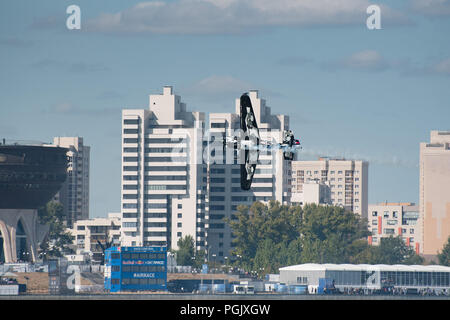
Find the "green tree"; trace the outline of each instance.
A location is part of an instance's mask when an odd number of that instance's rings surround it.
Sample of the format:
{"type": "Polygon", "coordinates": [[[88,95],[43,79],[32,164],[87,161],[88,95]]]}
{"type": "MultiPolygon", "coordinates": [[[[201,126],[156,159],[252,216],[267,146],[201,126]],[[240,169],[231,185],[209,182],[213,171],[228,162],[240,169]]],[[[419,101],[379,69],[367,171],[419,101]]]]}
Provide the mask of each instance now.
{"type": "Polygon", "coordinates": [[[381,260],[379,256],[379,252],[378,247],[371,245],[364,239],[355,241],[348,247],[348,251],[350,256],[348,261],[353,264],[376,264],[381,260]]]}
{"type": "Polygon", "coordinates": [[[423,263],[423,258],[417,255],[412,248],[406,245],[400,236],[396,237],[391,236],[387,238],[381,238],[379,246],[377,247],[378,253],[378,258],[376,263],[381,264],[419,264],[423,263]]]}
{"type": "Polygon", "coordinates": [[[413,249],[406,245],[403,241],[401,237],[392,237],[385,238],[381,238],[379,246],[370,245],[366,242],[355,242],[350,249],[353,253],[350,259],[350,263],[361,264],[405,264],[410,265],[423,263],[423,258],[416,254],[413,249]]]}
{"type": "Polygon", "coordinates": [[[441,252],[438,255],[438,260],[440,265],[449,266],[450,266],[450,237],[449,235],[447,242],[443,247],[441,252]]]}
{"type": "Polygon", "coordinates": [[[313,204],[304,206],[302,223],[300,227],[300,238],[302,250],[301,259],[302,263],[344,263],[349,262],[351,255],[355,253],[350,251],[352,243],[366,237],[370,234],[367,228],[367,222],[359,216],[340,207],[334,206],[322,206],[313,204]]]}
{"type": "Polygon", "coordinates": [[[268,205],[256,202],[251,207],[239,206],[234,219],[227,219],[234,236],[234,249],[232,253],[238,257],[237,264],[248,271],[256,271],[261,274],[263,273],[278,272],[278,267],[302,263],[347,263],[351,257],[356,255],[357,246],[351,251],[351,246],[355,241],[359,241],[369,235],[366,221],[358,216],[339,207],[314,205],[296,206],[288,206],[282,205],[272,200],[268,205]]]}
{"type": "Polygon", "coordinates": [[[205,262],[206,253],[205,250],[197,250],[195,254],[193,266],[194,267],[198,269],[201,269],[202,266],[205,262]]]}
{"type": "Polygon", "coordinates": [[[233,219],[224,219],[230,225],[234,237],[233,242],[235,246],[231,254],[238,258],[236,264],[248,271],[263,267],[261,261],[264,260],[261,255],[265,256],[270,253],[261,248],[261,243],[268,240],[275,244],[284,243],[288,244],[299,236],[298,229],[301,218],[301,207],[280,205],[280,203],[275,201],[270,201],[267,205],[260,202],[253,203],[251,207],[239,205],[233,219]],[[255,259],[258,249],[261,251],[258,256],[259,261],[257,267],[255,264],[255,259]]]}
{"type": "Polygon", "coordinates": [[[254,260],[253,269],[261,276],[270,273],[278,273],[279,268],[287,265],[288,257],[288,250],[287,246],[285,242],[275,243],[270,239],[264,239],[260,244],[256,252],[254,260]]]}
{"type": "Polygon", "coordinates": [[[54,201],[50,201],[45,206],[38,209],[38,220],[40,224],[47,225],[49,226],[49,231],[44,241],[41,243],[39,255],[45,260],[54,257],[61,257],[65,254],[73,253],[73,250],[69,247],[73,242],[73,237],[66,229],[64,222],[64,211],[61,203],[54,201]]]}
{"type": "Polygon", "coordinates": [[[178,265],[189,266],[193,266],[194,264],[195,250],[194,240],[192,236],[190,235],[186,235],[186,236],[179,239],[177,243],[178,249],[176,252],[176,257],[177,263],[178,265]]]}

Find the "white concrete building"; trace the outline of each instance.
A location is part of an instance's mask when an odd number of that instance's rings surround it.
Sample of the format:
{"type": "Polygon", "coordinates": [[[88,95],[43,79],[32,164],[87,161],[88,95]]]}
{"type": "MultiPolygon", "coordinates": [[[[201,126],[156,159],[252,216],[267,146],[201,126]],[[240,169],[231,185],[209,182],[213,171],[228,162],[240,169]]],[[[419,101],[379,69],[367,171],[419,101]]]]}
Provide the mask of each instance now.
{"type": "Polygon", "coordinates": [[[321,183],[320,181],[316,181],[312,180],[313,181],[308,181],[303,183],[302,192],[295,192],[295,188],[291,194],[291,204],[297,204],[301,205],[308,204],[331,204],[331,193],[330,189],[329,184],[325,183],[321,183]]]}
{"type": "Polygon", "coordinates": [[[427,292],[427,290],[433,290],[437,293],[444,291],[449,293],[450,287],[450,267],[434,265],[393,265],[343,264],[317,264],[309,263],[280,268],[280,282],[290,286],[300,285],[304,285],[308,286],[309,293],[318,293],[319,282],[321,278],[327,278],[334,282],[335,287],[342,292],[350,289],[379,290],[389,286],[401,291],[408,289],[420,290],[420,292],[427,292]]]}
{"type": "Polygon", "coordinates": [[[348,210],[367,218],[368,202],[368,162],[359,160],[334,159],[332,158],[321,157],[316,161],[292,161],[292,193],[302,193],[306,182],[315,181],[324,184],[330,185],[331,204],[342,206],[348,210]]]}
{"type": "Polygon", "coordinates": [[[55,196],[55,200],[59,201],[64,206],[64,212],[67,218],[67,227],[72,227],[75,221],[89,218],[89,196],[90,188],[89,184],[90,176],[90,146],[85,145],[82,137],[55,137],[53,141],[54,146],[62,147],[70,149],[67,153],[69,160],[67,172],[68,173],[67,178],[60,191],[55,196]]]}
{"type": "Polygon", "coordinates": [[[373,234],[367,238],[370,245],[378,245],[382,237],[401,236],[406,245],[410,246],[418,254],[420,253],[421,243],[420,227],[418,223],[419,215],[419,207],[413,203],[388,203],[370,204],[368,212],[369,216],[368,220],[369,224],[369,230],[373,234]]]}
{"type": "MultiPolygon", "coordinates": [[[[217,262],[225,263],[230,256],[230,252],[232,239],[231,230],[223,218],[233,218],[233,213],[236,212],[237,206],[242,204],[250,206],[255,201],[267,202],[271,200],[276,200],[286,205],[290,199],[290,161],[284,161],[281,149],[267,150],[261,150],[257,167],[250,190],[246,191],[242,190],[240,184],[240,156],[239,152],[228,146],[224,148],[221,142],[224,137],[232,137],[236,130],[240,130],[240,98],[235,101],[236,113],[210,113],[209,118],[209,135],[208,139],[210,148],[208,152],[210,156],[208,168],[208,212],[207,238],[209,255],[215,255],[217,262]],[[221,143],[213,143],[217,140],[221,143]]],[[[289,129],[289,117],[284,115],[272,115],[270,107],[266,106],[266,101],[259,97],[258,91],[252,90],[249,95],[258,125],[261,141],[269,141],[278,143],[282,141],[283,130],[289,129]]]]}
{"type": "Polygon", "coordinates": [[[429,143],[420,143],[420,223],[422,231],[423,255],[432,257],[441,251],[447,240],[450,235],[450,131],[431,131],[429,143]]]}
{"type": "Polygon", "coordinates": [[[120,246],[121,222],[121,213],[109,213],[107,217],[103,218],[96,218],[84,220],[79,220],[75,222],[73,228],[69,229],[68,230],[74,238],[74,244],[77,249],[76,251],[78,256],[82,256],[89,253],[92,262],[101,262],[102,258],[103,250],[98,243],[99,242],[105,247],[106,243],[112,242],[112,246],[120,246]]]}
{"type": "Polygon", "coordinates": [[[121,245],[126,246],[140,246],[163,245],[176,249],[178,239],[187,235],[192,235],[198,249],[204,249],[206,244],[205,223],[206,167],[202,161],[202,140],[204,125],[204,114],[200,112],[189,112],[179,96],[174,94],[171,86],[165,86],[162,94],[149,95],[149,109],[127,109],[122,112],[122,179],[121,203],[122,209],[122,228],[121,245]]]}

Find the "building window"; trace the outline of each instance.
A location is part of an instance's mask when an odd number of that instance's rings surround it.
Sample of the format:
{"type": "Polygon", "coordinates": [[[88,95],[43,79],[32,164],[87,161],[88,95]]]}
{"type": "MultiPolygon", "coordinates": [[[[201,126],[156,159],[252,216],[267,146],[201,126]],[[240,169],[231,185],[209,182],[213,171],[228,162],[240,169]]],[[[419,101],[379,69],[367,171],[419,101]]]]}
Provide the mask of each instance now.
{"type": "Polygon", "coordinates": [[[214,210],[221,211],[225,210],[225,206],[223,205],[211,205],[210,208],[210,210],[214,210]]]}
{"type": "Polygon", "coordinates": [[[383,217],[385,218],[389,218],[389,212],[387,211],[385,211],[383,217]]]}
{"type": "Polygon", "coordinates": [[[226,128],[226,123],[211,123],[211,128],[226,128]]]}
{"type": "Polygon", "coordinates": [[[308,282],[308,278],[306,277],[297,277],[297,283],[302,284],[307,284],[308,282]]]}
{"type": "Polygon", "coordinates": [[[177,218],[182,218],[182,213],[178,213],[177,218]]]}
{"type": "Polygon", "coordinates": [[[124,177],[123,175],[123,180],[126,181],[136,181],[138,180],[138,176],[136,175],[125,175],[124,177]]]}
{"type": "Polygon", "coordinates": [[[138,143],[138,139],[136,138],[124,138],[123,141],[123,143],[138,143]]]}
{"type": "Polygon", "coordinates": [[[123,222],[122,225],[124,228],[133,228],[137,227],[137,223],[135,222],[123,222]]]}
{"type": "Polygon", "coordinates": [[[182,232],[177,232],[177,237],[182,237],[182,232]]]}
{"type": "Polygon", "coordinates": [[[123,132],[125,134],[138,134],[139,132],[139,130],[137,129],[124,129],[123,132]]]}
{"type": "Polygon", "coordinates": [[[123,194],[123,199],[138,199],[138,195],[136,194],[123,194]]]}
{"type": "Polygon", "coordinates": [[[182,227],[182,223],[180,221],[178,224],[177,222],[177,227],[180,228],[182,227]]]}
{"type": "Polygon", "coordinates": [[[139,124],[139,119],[125,119],[124,122],[124,124],[131,124],[135,125],[139,124]]]}
{"type": "Polygon", "coordinates": [[[372,216],[377,216],[377,211],[372,211],[372,216]]]}

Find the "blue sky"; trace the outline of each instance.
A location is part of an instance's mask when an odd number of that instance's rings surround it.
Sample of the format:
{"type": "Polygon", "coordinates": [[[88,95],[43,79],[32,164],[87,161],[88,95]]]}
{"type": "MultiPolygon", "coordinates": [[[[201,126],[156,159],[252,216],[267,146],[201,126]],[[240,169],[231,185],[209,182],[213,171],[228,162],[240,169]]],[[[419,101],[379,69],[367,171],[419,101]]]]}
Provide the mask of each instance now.
{"type": "Polygon", "coordinates": [[[96,217],[120,210],[120,173],[121,108],[147,108],[148,94],[161,93],[163,85],[172,85],[189,109],[210,112],[234,112],[234,98],[251,89],[258,89],[274,113],[289,114],[294,132],[300,136],[304,147],[299,159],[316,159],[319,154],[369,160],[369,202],[392,201],[419,201],[419,143],[428,141],[430,130],[450,130],[450,0],[404,1],[326,0],[239,0],[105,1],[0,1],[0,138],[51,142],[54,136],[82,136],[91,148],[91,216],[96,217]],[[367,30],[365,8],[372,3],[381,6],[382,30],[367,30]],[[81,7],[81,30],[68,30],[66,9],[71,3],[81,7]]]}

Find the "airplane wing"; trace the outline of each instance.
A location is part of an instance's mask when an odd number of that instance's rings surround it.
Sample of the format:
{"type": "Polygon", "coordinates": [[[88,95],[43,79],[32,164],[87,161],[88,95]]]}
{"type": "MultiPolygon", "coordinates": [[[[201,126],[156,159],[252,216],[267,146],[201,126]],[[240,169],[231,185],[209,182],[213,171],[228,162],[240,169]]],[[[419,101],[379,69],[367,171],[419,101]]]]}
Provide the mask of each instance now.
{"type": "Polygon", "coordinates": [[[240,98],[240,126],[244,135],[243,139],[245,140],[244,147],[245,159],[244,163],[240,165],[241,183],[241,189],[246,190],[250,189],[253,177],[256,170],[256,166],[259,156],[259,149],[260,137],[255,115],[252,106],[251,101],[247,93],[244,93],[240,98]]]}

